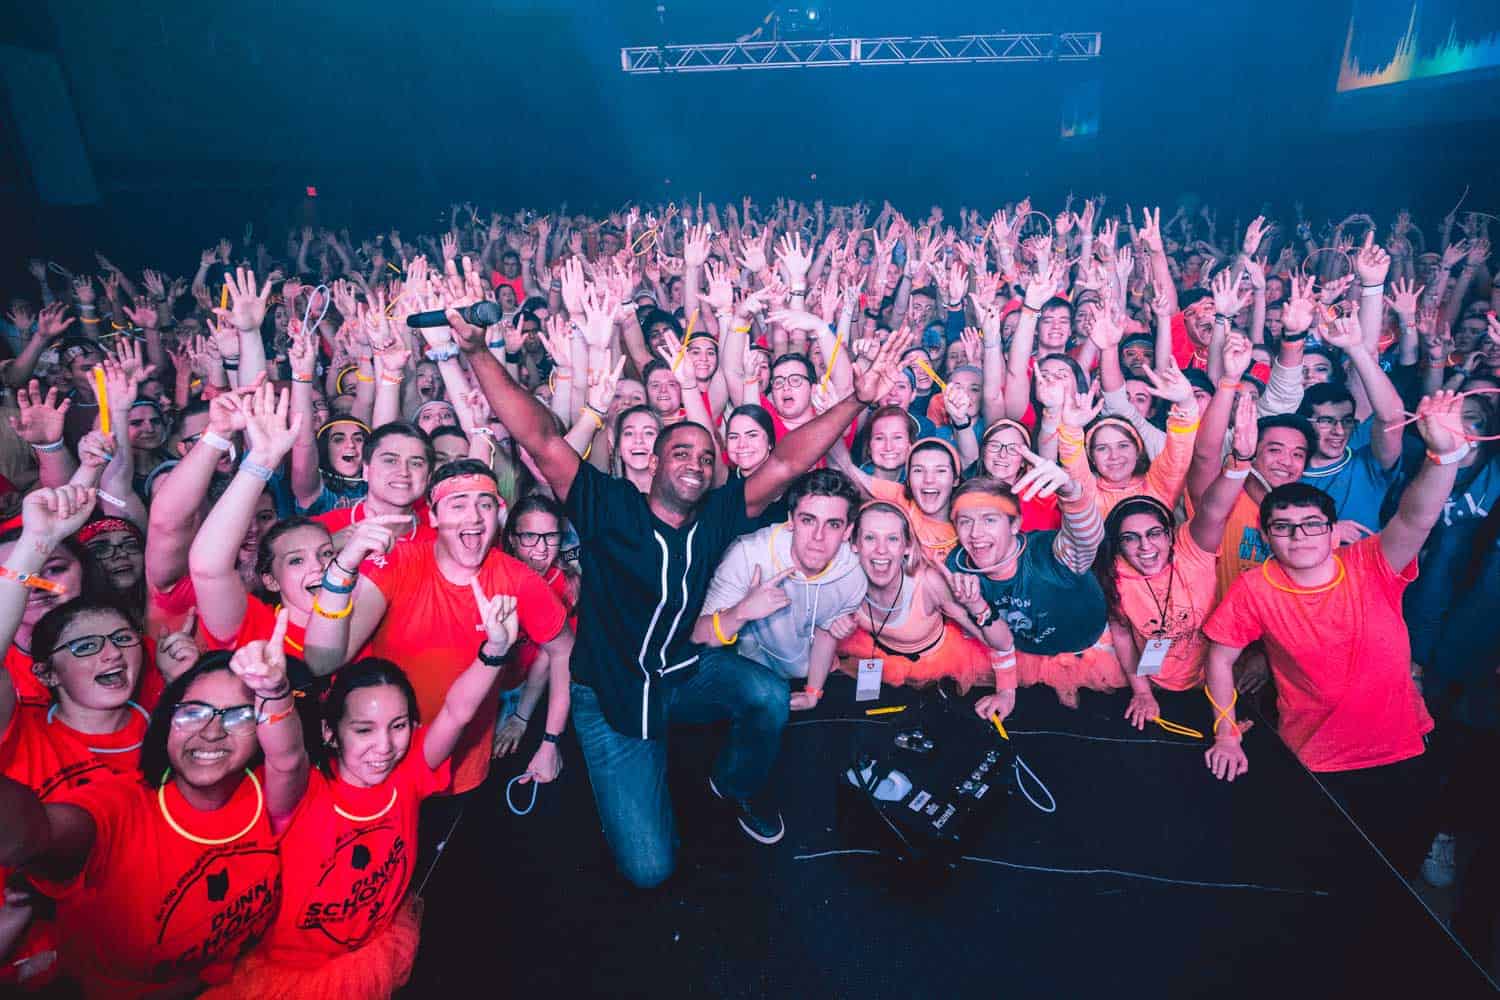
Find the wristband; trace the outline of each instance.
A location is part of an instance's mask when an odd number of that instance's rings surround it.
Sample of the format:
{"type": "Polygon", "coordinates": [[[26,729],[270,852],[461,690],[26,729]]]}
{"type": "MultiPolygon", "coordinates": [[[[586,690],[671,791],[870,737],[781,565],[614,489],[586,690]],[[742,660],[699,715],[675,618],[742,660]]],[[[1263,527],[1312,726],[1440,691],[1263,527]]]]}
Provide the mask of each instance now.
{"type": "Polygon", "coordinates": [[[1384,288],[1384,282],[1377,284],[1361,284],[1361,297],[1381,296],[1384,288]]]}
{"type": "Polygon", "coordinates": [[[522,715],[519,711],[513,711],[511,716],[521,721],[524,725],[529,723],[531,717],[522,715]]]}
{"type": "Polygon", "coordinates": [[[210,430],[205,432],[199,440],[214,449],[223,452],[227,452],[231,450],[233,446],[230,440],[210,430]]]}
{"type": "Polygon", "coordinates": [[[312,384],[315,379],[311,376],[300,376],[294,373],[291,377],[291,382],[298,384],[312,384]]]}
{"type": "Polygon", "coordinates": [[[494,668],[502,667],[505,663],[508,651],[497,656],[491,656],[485,653],[484,647],[489,641],[487,638],[480,641],[476,654],[476,658],[487,667],[494,668]]]}
{"type": "Polygon", "coordinates": [[[1218,383],[1218,388],[1224,390],[1233,391],[1237,392],[1244,388],[1243,382],[1237,380],[1221,379],[1218,383]]]}
{"type": "Polygon", "coordinates": [[[523,361],[522,352],[516,351],[504,350],[504,358],[505,362],[511,364],[519,364],[523,361]]]}
{"type": "Polygon", "coordinates": [[[256,721],[258,725],[271,725],[282,721],[290,717],[296,713],[295,703],[281,711],[268,716],[266,715],[258,715],[256,721]]]}
{"type": "Polygon", "coordinates": [[[312,609],[318,616],[328,620],[340,620],[349,616],[352,612],[354,604],[352,600],[341,611],[330,612],[322,608],[316,596],[313,603],[312,609]]]}
{"type": "Polygon", "coordinates": [[[723,633],[720,622],[720,612],[717,611],[712,614],[712,625],[715,635],[723,646],[729,646],[735,644],[738,639],[737,631],[733,636],[727,637],[723,633]]]}
{"type": "Polygon", "coordinates": [[[1222,322],[1226,324],[1232,324],[1233,317],[1229,315],[1216,312],[1215,315],[1215,322],[1222,322]]]}
{"type": "Polygon", "coordinates": [[[1425,453],[1428,459],[1438,465],[1445,466],[1456,464],[1468,455],[1472,449],[1472,445],[1466,441],[1449,453],[1439,454],[1429,450],[1425,453]]]}
{"type": "Polygon", "coordinates": [[[239,471],[248,473],[264,482],[269,483],[274,474],[273,469],[260,465],[247,458],[240,463],[239,471]]]}
{"type": "Polygon", "coordinates": [[[1294,342],[1304,340],[1308,335],[1307,331],[1303,331],[1298,333],[1292,333],[1284,331],[1281,338],[1284,342],[1289,341],[1294,342]]]}
{"type": "Polygon", "coordinates": [[[239,368],[239,364],[238,359],[231,360],[229,359],[222,359],[221,364],[228,371],[237,371],[239,368]]]}
{"type": "Polygon", "coordinates": [[[1167,429],[1169,433],[1188,434],[1197,432],[1200,426],[1201,420],[1195,420],[1190,425],[1180,426],[1173,426],[1169,424],[1167,429]]]}
{"type": "Polygon", "coordinates": [[[1248,456],[1243,456],[1235,452],[1231,451],[1231,456],[1235,461],[1249,464],[1253,462],[1255,455],[1248,456]]]}
{"type": "Polygon", "coordinates": [[[1015,668],[1017,662],[1016,651],[1014,647],[1004,650],[991,650],[990,657],[992,670],[998,672],[1015,668]]]}
{"type": "Polygon", "coordinates": [[[321,591],[329,593],[344,595],[352,593],[355,588],[355,580],[352,576],[348,578],[344,584],[335,584],[325,570],[321,585],[321,591]]]}
{"type": "Polygon", "coordinates": [[[736,326],[733,328],[733,332],[738,333],[749,333],[752,328],[750,324],[742,326],[736,326]]]}
{"type": "Polygon", "coordinates": [[[820,701],[823,695],[823,691],[817,688],[805,687],[802,692],[813,697],[815,701],[820,701]]]}
{"type": "Polygon", "coordinates": [[[549,732],[545,732],[542,741],[544,743],[549,743],[555,745],[559,744],[559,735],[553,734],[549,732]]]}
{"type": "Polygon", "coordinates": [[[37,452],[46,453],[51,453],[59,451],[63,448],[65,443],[64,439],[58,439],[57,441],[46,444],[36,445],[33,446],[37,452]]]}
{"type": "Polygon", "coordinates": [[[400,386],[404,380],[404,375],[397,375],[393,376],[388,374],[381,374],[380,381],[384,384],[400,386]]]}
{"type": "Polygon", "coordinates": [[[588,405],[584,405],[581,409],[581,413],[593,418],[596,424],[596,431],[600,431],[604,430],[605,422],[602,415],[592,407],[588,405]]]}
{"type": "Polygon", "coordinates": [[[455,344],[449,343],[438,347],[432,348],[425,352],[425,357],[429,360],[439,363],[452,360],[458,356],[459,350],[455,344]]]}
{"type": "Polygon", "coordinates": [[[987,626],[993,616],[993,609],[986,603],[981,614],[977,614],[966,608],[972,621],[981,629],[987,626]]]}
{"type": "Polygon", "coordinates": [[[49,593],[59,594],[63,593],[65,588],[61,585],[34,573],[18,573],[0,564],[0,579],[10,579],[23,586],[49,593]]]}
{"type": "Polygon", "coordinates": [[[372,383],[375,381],[374,376],[368,376],[356,371],[355,375],[357,382],[372,383]]]}
{"type": "Polygon", "coordinates": [[[1251,470],[1249,465],[1238,468],[1226,468],[1222,471],[1221,475],[1225,478],[1232,480],[1242,480],[1248,478],[1251,470]]]}

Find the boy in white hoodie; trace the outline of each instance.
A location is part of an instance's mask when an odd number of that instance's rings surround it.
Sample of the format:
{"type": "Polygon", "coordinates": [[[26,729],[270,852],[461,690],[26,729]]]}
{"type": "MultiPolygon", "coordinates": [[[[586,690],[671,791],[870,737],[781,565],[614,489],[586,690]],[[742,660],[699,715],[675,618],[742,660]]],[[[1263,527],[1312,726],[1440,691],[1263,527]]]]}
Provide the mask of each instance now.
{"type": "Polygon", "coordinates": [[[792,680],[805,679],[805,688],[790,695],[791,710],[813,708],[822,696],[822,686],[834,661],[837,642],[828,632],[829,623],[856,610],[866,593],[867,581],[848,543],[860,497],[848,478],[836,470],[820,469],[803,474],[790,485],[787,496],[791,519],[740,537],[728,550],[712,578],[692,639],[712,648],[738,644],[736,652],[792,680]]]}

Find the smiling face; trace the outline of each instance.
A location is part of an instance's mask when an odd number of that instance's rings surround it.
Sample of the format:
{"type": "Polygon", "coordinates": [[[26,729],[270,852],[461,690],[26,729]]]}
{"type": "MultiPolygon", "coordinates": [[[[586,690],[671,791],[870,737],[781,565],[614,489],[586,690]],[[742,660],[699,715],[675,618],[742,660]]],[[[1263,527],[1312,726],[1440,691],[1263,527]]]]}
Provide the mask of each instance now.
{"type": "Polygon", "coordinates": [[[1154,348],[1143,342],[1137,341],[1124,346],[1120,352],[1122,366],[1127,373],[1139,375],[1143,371],[1154,366],[1154,348]]]}
{"type": "Polygon", "coordinates": [[[812,576],[822,572],[831,564],[842,543],[848,540],[852,527],[850,505],[845,498],[830,496],[807,496],[800,500],[791,515],[793,560],[804,575],[812,576]]]}
{"type": "Polygon", "coordinates": [[[674,418],[682,406],[682,392],[680,384],[670,371],[664,368],[653,370],[646,380],[646,391],[649,404],[656,413],[664,418],[670,417],[674,418]]]}
{"type": "Polygon", "coordinates": [[[497,538],[500,525],[500,501],[496,494],[485,491],[471,491],[445,496],[429,513],[432,525],[437,531],[437,543],[443,553],[463,567],[477,570],[497,538]]]}
{"type": "Polygon", "coordinates": [[[1038,354],[1065,352],[1072,330],[1072,319],[1071,310],[1065,305],[1056,305],[1042,309],[1037,324],[1037,344],[1038,354]]]}
{"type": "Polygon", "coordinates": [[[1270,427],[1260,435],[1253,467],[1273,488],[1300,479],[1304,471],[1308,455],[1306,439],[1300,431],[1290,427],[1270,427]]]}
{"type": "Polygon", "coordinates": [[[645,386],[637,380],[628,378],[622,378],[617,385],[616,393],[606,417],[607,421],[612,421],[619,413],[638,405],[646,405],[647,399],[645,386]]]}
{"type": "Polygon", "coordinates": [[[65,709],[111,710],[124,706],[131,696],[141,672],[143,652],[140,635],[120,611],[93,610],[79,613],[62,629],[54,650],[35,666],[39,680],[51,689],[65,709]],[[89,637],[105,637],[102,644],[89,637]],[[98,645],[97,652],[89,652],[93,645],[98,645]]]}
{"type": "Polygon", "coordinates": [[[418,395],[424,402],[434,400],[439,397],[442,384],[441,376],[436,364],[425,359],[418,362],[415,371],[415,383],[418,395]]]}
{"type": "Polygon", "coordinates": [[[1347,401],[1315,404],[1310,419],[1318,438],[1318,458],[1333,460],[1341,457],[1358,422],[1354,417],[1354,403],[1347,401]]]}
{"type": "Polygon", "coordinates": [[[346,478],[357,478],[361,473],[361,453],[366,437],[363,430],[351,424],[337,424],[325,432],[329,462],[333,472],[346,478]]]}
{"type": "Polygon", "coordinates": [[[700,502],[711,484],[714,464],[714,449],[712,439],[706,430],[696,425],[679,425],[680,429],[674,428],[665,442],[658,440],[650,465],[652,495],[677,511],[689,511],[700,502]]]}
{"type": "Polygon", "coordinates": [[[1127,481],[1134,475],[1140,452],[1133,439],[1120,428],[1106,425],[1098,428],[1093,434],[1089,450],[1089,456],[1097,474],[1108,483],[1121,483],[1127,481]]]}
{"type": "Polygon", "coordinates": [[[345,702],[343,715],[335,730],[323,722],[324,737],[337,747],[340,777],[355,787],[368,788],[381,784],[404,759],[410,748],[413,729],[410,707],[403,691],[393,683],[358,687],[350,692],[345,702]]]}
{"type": "Polygon", "coordinates": [[[122,529],[101,532],[90,539],[86,546],[95,562],[108,577],[111,585],[118,590],[128,590],[138,583],[144,571],[144,551],[140,539],[131,531],[122,529]]]}
{"type": "Polygon", "coordinates": [[[370,495],[383,503],[398,507],[408,507],[425,493],[431,470],[427,455],[427,448],[423,442],[406,434],[387,434],[376,446],[368,464],[361,469],[367,482],[370,495]]]}
{"type": "Polygon", "coordinates": [[[769,456],[771,449],[771,443],[763,427],[752,417],[741,414],[730,418],[726,438],[726,451],[731,461],[746,475],[751,474],[762,465],[769,456]]]}
{"type": "Polygon", "coordinates": [[[1332,377],[1333,366],[1329,358],[1320,354],[1306,353],[1303,358],[1302,364],[1304,388],[1316,384],[1328,383],[1332,377]]]}
{"type": "Polygon", "coordinates": [[[660,431],[660,424],[646,413],[636,413],[626,418],[621,426],[617,448],[622,465],[634,473],[649,473],[654,445],[660,431]]]}
{"type": "Polygon", "coordinates": [[[1211,298],[1203,298],[1182,311],[1185,327],[1191,338],[1199,345],[1206,345],[1211,337],[1214,307],[1211,298]]]}
{"type": "Polygon", "coordinates": [[[869,442],[868,446],[871,460],[877,468],[889,472],[903,469],[911,448],[911,422],[905,415],[890,414],[873,421],[870,426],[869,442]]]}
{"type": "Polygon", "coordinates": [[[993,566],[1012,553],[1019,520],[1005,512],[997,497],[994,505],[966,506],[954,521],[954,528],[960,545],[967,554],[973,566],[981,571],[993,566]]]}
{"type": "Polygon", "coordinates": [[[198,702],[219,709],[249,706],[251,724],[226,730],[221,716],[215,716],[202,725],[179,726],[175,723],[168,728],[167,755],[173,771],[179,779],[194,787],[207,788],[234,777],[246,768],[259,748],[253,718],[255,705],[252,692],[228,669],[211,671],[196,678],[185,691],[181,703],[198,702]]]}
{"type": "Polygon", "coordinates": [[[523,513],[513,524],[516,554],[536,573],[544,574],[555,565],[560,549],[561,529],[556,517],[544,511],[534,510],[523,513]]]}
{"type": "Polygon", "coordinates": [[[283,603],[300,611],[311,613],[313,602],[321,585],[323,574],[335,554],[330,536],[326,529],[317,525],[306,525],[284,532],[272,542],[270,572],[262,575],[262,583],[268,591],[278,594],[283,603]]]}
{"type": "Polygon", "coordinates": [[[1025,460],[1020,450],[1028,443],[1018,429],[1006,426],[989,435],[984,444],[981,455],[986,474],[1008,484],[1013,483],[1019,476],[1025,460]]]}
{"type": "Polygon", "coordinates": [[[887,588],[894,585],[902,575],[912,547],[905,519],[898,514],[887,511],[866,512],[860,519],[858,529],[853,542],[853,547],[871,587],[887,588]]]}
{"type": "Polygon", "coordinates": [[[716,343],[710,337],[695,337],[685,350],[687,362],[692,365],[695,377],[701,382],[705,382],[712,378],[718,367],[718,351],[716,343]]]}
{"type": "Polygon", "coordinates": [[[1171,559],[1172,541],[1170,530],[1154,515],[1143,512],[1129,515],[1122,519],[1115,542],[1117,549],[1128,565],[1136,572],[1144,576],[1153,576],[1167,567],[1171,559]]]}
{"type": "Polygon", "coordinates": [[[930,446],[912,454],[908,467],[908,488],[914,502],[921,511],[930,516],[943,518],[947,516],[948,504],[955,485],[955,473],[951,457],[944,451],[930,446]]]}

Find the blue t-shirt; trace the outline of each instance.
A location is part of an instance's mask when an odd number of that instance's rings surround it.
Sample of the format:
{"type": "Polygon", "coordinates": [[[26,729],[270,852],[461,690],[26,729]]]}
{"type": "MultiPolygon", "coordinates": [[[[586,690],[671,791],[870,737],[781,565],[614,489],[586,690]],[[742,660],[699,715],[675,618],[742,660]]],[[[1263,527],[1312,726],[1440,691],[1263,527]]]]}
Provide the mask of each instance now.
{"type": "Polygon", "coordinates": [[[1341,459],[1318,468],[1308,464],[1300,481],[1320,489],[1333,499],[1339,520],[1352,520],[1376,532],[1382,526],[1381,509],[1388,490],[1397,477],[1398,463],[1387,469],[1382,468],[1367,442],[1361,446],[1350,445],[1341,459]]]}

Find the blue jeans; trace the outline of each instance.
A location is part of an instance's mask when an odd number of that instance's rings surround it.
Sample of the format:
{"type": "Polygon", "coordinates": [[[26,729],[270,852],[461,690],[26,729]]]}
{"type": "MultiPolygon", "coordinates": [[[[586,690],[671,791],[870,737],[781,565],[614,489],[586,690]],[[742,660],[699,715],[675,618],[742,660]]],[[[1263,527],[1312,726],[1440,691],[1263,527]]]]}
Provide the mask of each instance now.
{"type": "MultiPolygon", "coordinates": [[[[677,836],[666,776],[667,739],[643,740],[620,734],[606,720],[592,688],[572,684],[572,722],[583,750],[606,839],[621,871],[634,885],[648,889],[663,882],[674,870],[677,836]]],[[[667,723],[706,723],[730,719],[730,733],[713,769],[714,784],[727,799],[749,798],[761,789],[773,765],[790,708],[788,682],[765,667],[733,653],[718,649],[703,653],[697,673],[670,692],[666,709],[667,723]]]]}

